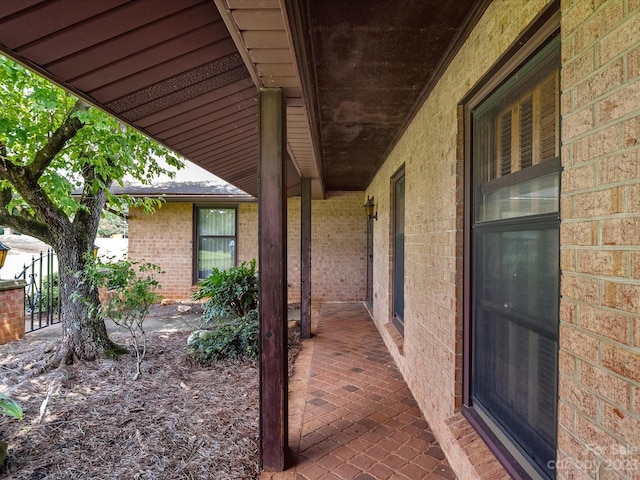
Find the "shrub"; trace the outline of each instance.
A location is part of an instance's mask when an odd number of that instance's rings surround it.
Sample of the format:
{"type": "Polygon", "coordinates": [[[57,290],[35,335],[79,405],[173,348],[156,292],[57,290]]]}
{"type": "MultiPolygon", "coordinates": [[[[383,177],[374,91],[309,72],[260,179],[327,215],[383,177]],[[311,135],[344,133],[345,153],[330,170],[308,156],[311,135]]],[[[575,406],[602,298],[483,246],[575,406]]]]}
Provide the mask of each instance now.
{"type": "Polygon", "coordinates": [[[210,331],[198,332],[190,337],[188,344],[188,352],[194,360],[206,364],[224,358],[248,357],[254,360],[258,358],[258,332],[259,324],[257,307],[258,301],[258,279],[256,275],[256,262],[254,258],[249,262],[243,262],[238,266],[225,270],[214,268],[212,274],[199,284],[201,288],[192,295],[195,300],[208,299],[204,305],[203,319],[205,323],[211,323],[215,320],[218,324],[210,331]]]}
{"type": "Polygon", "coordinates": [[[221,323],[212,330],[198,332],[193,335],[187,349],[191,357],[198,362],[205,364],[224,358],[248,357],[253,360],[258,359],[258,333],[259,323],[257,310],[252,310],[245,316],[221,323]]]}
{"type": "Polygon", "coordinates": [[[98,313],[103,319],[110,318],[115,324],[128,330],[131,336],[136,356],[136,372],[133,377],[136,381],[142,374],[141,365],[146,353],[146,338],[143,323],[152,305],[161,298],[155,291],[160,285],[155,276],[165,273],[159,266],[151,263],[142,264],[125,260],[121,260],[110,263],[94,262],[89,263],[82,275],[97,288],[106,287],[110,294],[98,309],[98,313]]]}
{"type": "Polygon", "coordinates": [[[226,318],[236,319],[244,317],[257,308],[258,298],[258,279],[256,275],[256,260],[252,258],[250,262],[242,262],[239,266],[230,268],[226,270],[214,268],[211,275],[199,283],[200,289],[193,294],[193,298],[197,300],[208,299],[204,306],[203,320],[209,324],[215,319],[226,318]]]}
{"type": "Polygon", "coordinates": [[[137,265],[137,273],[134,268],[135,263],[122,260],[109,266],[107,277],[107,283],[110,289],[115,293],[102,307],[104,315],[113,320],[115,324],[128,330],[131,335],[136,356],[136,372],[133,380],[137,380],[142,374],[141,365],[146,353],[146,337],[143,327],[143,323],[152,305],[158,301],[161,297],[153,291],[159,287],[159,282],[155,277],[155,275],[164,273],[159,266],[149,263],[137,265]]]}
{"type": "Polygon", "coordinates": [[[57,272],[54,272],[52,276],[44,277],[43,282],[42,289],[43,295],[43,312],[55,310],[58,306],[59,300],[59,276],[57,272]],[[48,293],[51,288],[51,296],[53,297],[49,298],[48,293]]]}

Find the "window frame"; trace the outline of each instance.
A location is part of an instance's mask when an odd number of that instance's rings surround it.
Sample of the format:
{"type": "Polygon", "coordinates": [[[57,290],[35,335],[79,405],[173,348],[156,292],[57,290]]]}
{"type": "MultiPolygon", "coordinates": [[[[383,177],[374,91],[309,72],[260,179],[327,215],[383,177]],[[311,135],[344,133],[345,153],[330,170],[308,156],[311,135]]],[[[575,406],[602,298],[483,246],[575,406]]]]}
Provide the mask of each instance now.
{"type": "MultiPolygon", "coordinates": [[[[462,100],[459,105],[462,110],[464,169],[464,179],[463,284],[463,344],[462,413],[487,444],[496,457],[512,477],[518,479],[527,479],[536,478],[536,472],[530,475],[532,467],[526,468],[522,466],[524,457],[518,458],[518,454],[505,447],[506,437],[490,428],[485,418],[473,408],[472,397],[472,343],[473,279],[472,275],[473,263],[472,253],[473,247],[472,231],[475,205],[473,197],[472,144],[473,140],[472,119],[474,109],[486,99],[521,67],[531,60],[533,56],[559,33],[560,23],[559,1],[555,1],[537,18],[525,32],[462,100]]],[[[559,167],[557,161],[537,165],[535,174],[559,167]]],[[[506,183],[516,178],[503,180],[497,179],[497,183],[506,183]]],[[[523,172],[520,176],[532,175],[535,171],[523,172]]]]}
{"type": "Polygon", "coordinates": [[[392,200],[391,204],[392,212],[391,247],[392,256],[391,285],[391,319],[393,324],[398,330],[402,336],[404,336],[405,324],[405,305],[404,290],[405,284],[404,279],[406,251],[405,233],[406,221],[406,175],[404,164],[391,178],[391,194],[392,200]],[[398,265],[397,250],[397,229],[398,225],[397,204],[397,186],[400,180],[404,181],[403,202],[402,210],[404,217],[402,223],[402,285],[396,285],[396,277],[398,265]],[[398,318],[396,314],[396,295],[402,295],[402,317],[398,318]],[[401,286],[400,291],[397,290],[401,286]]]}
{"type": "Polygon", "coordinates": [[[192,277],[193,285],[197,285],[202,279],[199,278],[199,265],[198,261],[199,255],[200,238],[232,238],[235,243],[235,249],[233,262],[233,266],[237,266],[238,262],[238,205],[226,204],[217,205],[215,204],[193,204],[193,208],[192,213],[193,217],[192,254],[192,277]],[[211,209],[234,210],[235,214],[234,223],[234,235],[200,235],[199,232],[198,212],[204,209],[211,209]]]}

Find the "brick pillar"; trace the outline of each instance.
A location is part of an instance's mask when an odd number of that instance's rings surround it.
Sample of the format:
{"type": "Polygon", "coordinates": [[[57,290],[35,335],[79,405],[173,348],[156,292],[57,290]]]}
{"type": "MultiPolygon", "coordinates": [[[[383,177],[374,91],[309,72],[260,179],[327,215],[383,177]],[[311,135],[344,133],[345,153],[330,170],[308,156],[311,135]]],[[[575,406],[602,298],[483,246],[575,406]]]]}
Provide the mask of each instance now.
{"type": "Polygon", "coordinates": [[[23,280],[0,280],[0,345],[5,344],[24,337],[25,329],[24,288],[28,284],[23,280]]]}

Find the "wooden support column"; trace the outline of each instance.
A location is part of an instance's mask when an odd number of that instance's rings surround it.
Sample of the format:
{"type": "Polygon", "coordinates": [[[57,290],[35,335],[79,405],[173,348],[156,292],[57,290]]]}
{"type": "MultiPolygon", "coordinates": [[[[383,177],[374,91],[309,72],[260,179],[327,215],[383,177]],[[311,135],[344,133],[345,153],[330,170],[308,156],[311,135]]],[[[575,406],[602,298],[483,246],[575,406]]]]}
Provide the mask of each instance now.
{"type": "Polygon", "coordinates": [[[259,214],[260,340],[261,355],[260,364],[260,428],[262,469],[269,471],[284,471],[288,446],[287,324],[287,250],[286,167],[285,163],[286,147],[286,121],[282,89],[276,88],[264,88],[259,91],[258,119],[259,157],[259,214]]]}
{"type": "Polygon", "coordinates": [[[301,179],[301,312],[301,337],[307,339],[311,337],[311,232],[311,178],[306,177],[301,179]]]}

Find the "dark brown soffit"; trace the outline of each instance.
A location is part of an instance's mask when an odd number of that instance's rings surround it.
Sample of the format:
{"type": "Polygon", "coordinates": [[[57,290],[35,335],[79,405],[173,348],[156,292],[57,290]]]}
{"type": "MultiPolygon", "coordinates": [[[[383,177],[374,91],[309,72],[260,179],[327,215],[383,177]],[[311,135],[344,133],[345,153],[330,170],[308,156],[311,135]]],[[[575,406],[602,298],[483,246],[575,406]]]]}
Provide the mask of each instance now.
{"type": "MultiPolygon", "coordinates": [[[[111,0],[92,1],[78,0],[31,0],[7,3],[0,12],[0,50],[67,89],[117,117],[237,187],[253,195],[257,195],[257,139],[256,132],[257,90],[212,0],[147,0],[143,1],[111,0]]],[[[294,186],[298,182],[297,173],[288,182],[294,186]]]]}
{"type": "Polygon", "coordinates": [[[365,190],[455,54],[491,0],[405,0],[400,4],[394,0],[350,0],[292,1],[288,3],[289,16],[297,14],[299,18],[290,19],[293,37],[297,44],[298,64],[316,133],[321,157],[322,176],[327,190],[365,190]]]}

